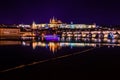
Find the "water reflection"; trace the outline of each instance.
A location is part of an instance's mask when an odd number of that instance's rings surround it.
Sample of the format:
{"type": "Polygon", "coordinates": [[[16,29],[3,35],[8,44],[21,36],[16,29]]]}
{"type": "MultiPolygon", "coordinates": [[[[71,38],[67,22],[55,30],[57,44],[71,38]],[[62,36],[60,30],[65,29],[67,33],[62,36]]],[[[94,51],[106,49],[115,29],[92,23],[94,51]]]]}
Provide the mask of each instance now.
{"type": "Polygon", "coordinates": [[[39,46],[39,47],[50,48],[48,49],[54,53],[55,52],[57,52],[57,50],[61,48],[60,43],[52,42],[47,43],[43,42],[32,42],[32,45],[33,49],[34,49],[39,46]]]}
{"type": "Polygon", "coordinates": [[[69,37],[67,38],[63,38],[59,39],[62,41],[54,41],[56,42],[52,41],[48,41],[40,40],[38,41],[34,40],[22,41],[24,40],[20,41],[10,41],[6,40],[8,41],[3,40],[5,41],[0,41],[0,46],[4,46],[15,45],[30,46],[33,48],[34,51],[36,48],[37,47],[41,47],[49,49],[50,51],[54,53],[55,52],[56,52],[61,49],[65,47],[70,47],[70,49],[72,49],[76,47],[94,47],[107,46],[108,48],[111,47],[120,46],[120,40],[118,39],[111,39],[103,38],[105,39],[100,39],[90,38],[92,39],[88,38],[84,38],[78,39],[80,38],[75,38],[75,40],[74,40],[69,37]]]}
{"type": "MultiPolygon", "coordinates": [[[[34,41],[32,42],[32,46],[33,50],[37,48],[35,47],[39,47],[50,48],[48,49],[54,53],[54,52],[58,52],[56,51],[65,47],[70,47],[70,49],[72,49],[76,47],[94,47],[107,46],[108,48],[112,46],[112,47],[116,46],[120,46],[120,40],[116,39],[111,39],[113,40],[105,38],[104,39],[100,39],[90,38],[92,39],[88,38],[80,38],[82,39],[75,38],[75,40],[72,39],[72,41],[70,37],[66,38],[61,38],[61,41],[54,42],[48,41],[49,42],[43,41],[37,41],[39,42],[34,41]]],[[[27,42],[26,44],[28,44],[27,42]]]]}
{"type": "Polygon", "coordinates": [[[32,45],[33,49],[34,49],[39,46],[40,47],[48,48],[49,46],[50,51],[54,52],[53,53],[58,51],[56,50],[66,47],[70,47],[71,49],[77,47],[97,47],[104,46],[108,46],[108,49],[110,47],[119,46],[120,48],[120,44],[116,44],[104,43],[78,43],[64,42],[51,42],[47,43],[43,42],[33,42],[32,45]]]}
{"type": "Polygon", "coordinates": [[[21,42],[19,41],[10,41],[6,40],[8,41],[3,40],[5,41],[0,40],[0,46],[11,45],[21,45],[21,42]]]}

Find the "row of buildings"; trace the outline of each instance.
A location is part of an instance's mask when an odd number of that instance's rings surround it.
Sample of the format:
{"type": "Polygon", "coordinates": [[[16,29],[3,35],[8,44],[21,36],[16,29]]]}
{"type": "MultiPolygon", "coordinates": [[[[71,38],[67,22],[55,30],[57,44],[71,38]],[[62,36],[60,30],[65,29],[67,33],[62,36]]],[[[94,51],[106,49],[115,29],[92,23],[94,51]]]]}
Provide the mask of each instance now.
{"type": "MultiPolygon", "coordinates": [[[[60,20],[57,19],[53,17],[53,18],[50,19],[49,23],[45,24],[47,23],[43,23],[37,24],[34,22],[33,21],[32,25],[19,24],[20,25],[14,25],[14,27],[4,27],[4,26],[0,28],[0,37],[3,36],[32,36],[37,34],[41,35],[39,34],[42,34],[42,32],[41,33],[39,32],[35,33],[37,32],[34,32],[34,30],[41,30],[42,31],[42,29],[47,29],[51,28],[55,31],[59,31],[56,29],[63,29],[61,30],[58,30],[63,33],[63,31],[62,30],[67,29],[80,29],[78,30],[83,29],[96,29],[97,28],[96,24],[86,25],[88,24],[74,24],[72,21],[71,24],[64,23],[60,20]]],[[[47,30],[48,32],[50,31],[48,30],[47,30]]]]}
{"type": "Polygon", "coordinates": [[[96,24],[86,25],[88,24],[74,24],[72,21],[70,24],[64,23],[60,20],[57,20],[57,19],[53,17],[54,18],[50,19],[49,23],[45,24],[47,23],[44,23],[36,24],[34,20],[32,24],[33,25],[27,25],[21,24],[17,26],[20,27],[29,27],[33,29],[44,29],[53,28],[57,29],[60,28],[64,28],[77,29],[85,29],[89,28],[87,29],[92,28],[96,28],[97,27],[96,24]]]}

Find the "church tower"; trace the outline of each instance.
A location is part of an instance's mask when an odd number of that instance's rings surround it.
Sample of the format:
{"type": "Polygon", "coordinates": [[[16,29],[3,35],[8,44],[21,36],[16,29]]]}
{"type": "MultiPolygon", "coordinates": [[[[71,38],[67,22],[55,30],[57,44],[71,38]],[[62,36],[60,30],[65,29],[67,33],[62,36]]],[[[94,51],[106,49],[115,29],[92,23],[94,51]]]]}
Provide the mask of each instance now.
{"type": "Polygon", "coordinates": [[[49,22],[51,25],[52,21],[51,18],[49,22]]]}
{"type": "Polygon", "coordinates": [[[32,27],[32,29],[37,29],[36,24],[33,20],[32,27]]]}
{"type": "Polygon", "coordinates": [[[50,24],[56,24],[56,20],[57,21],[54,17],[54,15],[52,19],[50,19],[50,24]]]}

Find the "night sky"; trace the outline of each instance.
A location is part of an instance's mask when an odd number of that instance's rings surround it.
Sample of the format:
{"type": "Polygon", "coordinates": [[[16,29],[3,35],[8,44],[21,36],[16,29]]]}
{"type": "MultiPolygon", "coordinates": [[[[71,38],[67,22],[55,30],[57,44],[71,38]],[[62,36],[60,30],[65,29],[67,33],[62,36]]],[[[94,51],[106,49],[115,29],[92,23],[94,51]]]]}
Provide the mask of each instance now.
{"type": "Polygon", "coordinates": [[[120,24],[120,2],[114,1],[96,0],[60,0],[8,0],[10,1],[4,0],[0,0],[0,25],[1,23],[8,24],[19,24],[17,23],[31,24],[33,20],[34,21],[37,23],[48,23],[50,18],[54,16],[59,19],[63,21],[61,22],[71,23],[69,22],[73,21],[73,23],[78,23],[85,24],[83,23],[89,24],[96,23],[100,25],[103,24],[120,24]]]}

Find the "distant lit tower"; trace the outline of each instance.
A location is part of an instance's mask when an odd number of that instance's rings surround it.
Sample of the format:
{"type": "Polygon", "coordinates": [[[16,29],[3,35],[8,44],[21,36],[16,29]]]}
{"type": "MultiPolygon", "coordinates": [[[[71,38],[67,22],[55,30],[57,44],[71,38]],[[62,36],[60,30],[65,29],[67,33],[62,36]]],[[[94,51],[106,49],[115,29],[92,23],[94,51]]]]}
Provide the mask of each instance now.
{"type": "Polygon", "coordinates": [[[93,28],[97,28],[96,23],[93,23],[93,28]]]}
{"type": "Polygon", "coordinates": [[[51,23],[53,21],[50,19],[49,23],[51,23]]]}
{"type": "Polygon", "coordinates": [[[33,21],[32,25],[32,29],[37,29],[36,23],[33,21]]]}
{"type": "Polygon", "coordinates": [[[71,21],[71,24],[73,24],[73,21],[71,21]]]}
{"type": "Polygon", "coordinates": [[[69,27],[74,28],[74,25],[72,21],[71,22],[71,26],[69,27]]]}
{"type": "Polygon", "coordinates": [[[54,18],[54,15],[52,19],[50,19],[50,24],[56,24],[57,19],[54,18]]]}

